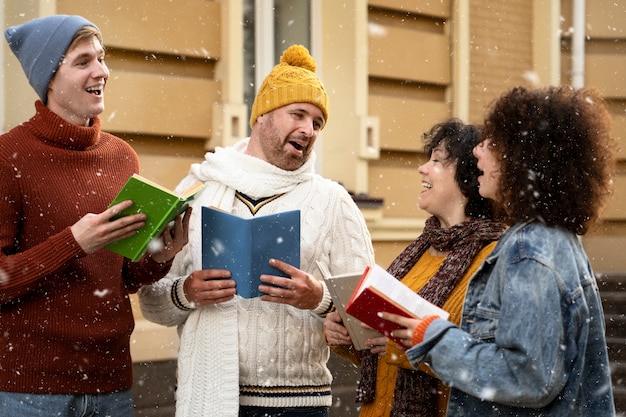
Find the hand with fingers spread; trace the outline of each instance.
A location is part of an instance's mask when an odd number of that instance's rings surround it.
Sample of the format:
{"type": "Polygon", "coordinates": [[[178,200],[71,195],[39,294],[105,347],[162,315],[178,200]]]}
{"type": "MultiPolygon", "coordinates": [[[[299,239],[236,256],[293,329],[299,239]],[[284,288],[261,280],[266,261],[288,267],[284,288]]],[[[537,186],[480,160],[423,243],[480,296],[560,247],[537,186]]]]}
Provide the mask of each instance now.
{"type": "Polygon", "coordinates": [[[199,270],[193,272],[190,276],[186,278],[183,285],[185,297],[197,307],[220,303],[232,299],[236,293],[236,284],[234,280],[230,279],[231,275],[230,271],[226,270],[199,270]]]}
{"type": "Polygon", "coordinates": [[[260,297],[264,301],[269,301],[284,304],[288,304],[300,309],[313,309],[317,307],[322,300],[324,291],[322,283],[309,274],[287,263],[274,259],[270,259],[269,263],[273,267],[278,269],[288,275],[290,278],[271,275],[261,275],[261,281],[269,285],[259,285],[259,290],[267,295],[260,297]]]}

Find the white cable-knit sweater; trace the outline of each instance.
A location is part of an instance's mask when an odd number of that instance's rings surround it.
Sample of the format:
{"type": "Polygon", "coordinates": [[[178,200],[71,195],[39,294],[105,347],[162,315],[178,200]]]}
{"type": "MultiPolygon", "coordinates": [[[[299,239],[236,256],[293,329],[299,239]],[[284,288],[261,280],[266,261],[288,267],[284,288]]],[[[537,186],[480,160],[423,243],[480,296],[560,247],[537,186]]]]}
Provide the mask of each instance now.
{"type": "Polygon", "coordinates": [[[261,207],[257,216],[296,209],[301,209],[301,269],[321,279],[315,261],[327,264],[332,274],[354,272],[374,263],[371,240],[361,213],[343,186],[313,173],[314,155],[298,171],[284,171],[259,159],[243,154],[249,139],[244,139],[232,147],[216,149],[215,153],[207,153],[204,163],[193,165],[189,174],[178,187],[182,189],[199,179],[208,186],[195,203],[191,221],[189,243],[177,256],[169,274],[159,282],[139,291],[141,310],[147,319],[168,326],[179,326],[180,341],[176,417],[208,416],[237,417],[239,405],[278,407],[293,407],[330,406],[332,398],[330,391],[332,377],[326,365],[329,354],[324,338],[321,313],[327,310],[330,304],[330,297],[325,286],[324,299],[314,311],[302,310],[286,305],[238,297],[226,303],[196,309],[185,300],[181,283],[192,271],[201,269],[200,206],[216,206],[242,217],[251,217],[248,207],[234,197],[236,190],[256,199],[286,193],[261,207]]]}

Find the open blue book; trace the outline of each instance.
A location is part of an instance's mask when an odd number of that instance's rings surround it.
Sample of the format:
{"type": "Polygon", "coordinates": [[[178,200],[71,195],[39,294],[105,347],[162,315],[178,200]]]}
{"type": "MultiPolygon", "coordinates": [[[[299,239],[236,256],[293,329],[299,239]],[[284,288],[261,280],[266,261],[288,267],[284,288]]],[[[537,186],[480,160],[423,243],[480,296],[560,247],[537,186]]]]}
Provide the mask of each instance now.
{"type": "Polygon", "coordinates": [[[248,299],[263,295],[257,288],[261,285],[260,276],[264,274],[286,276],[285,274],[269,265],[269,259],[274,258],[300,268],[300,211],[296,210],[249,218],[243,218],[212,207],[202,207],[202,269],[226,269],[231,271],[232,278],[237,284],[237,294],[248,299]]]}

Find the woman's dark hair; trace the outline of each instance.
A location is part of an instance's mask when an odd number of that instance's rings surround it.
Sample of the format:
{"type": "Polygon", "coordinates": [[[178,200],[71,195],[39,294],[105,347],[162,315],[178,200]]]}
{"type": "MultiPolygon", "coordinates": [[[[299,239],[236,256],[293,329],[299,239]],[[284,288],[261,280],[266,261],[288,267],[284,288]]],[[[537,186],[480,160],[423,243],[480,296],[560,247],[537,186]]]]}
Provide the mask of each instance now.
{"type": "Polygon", "coordinates": [[[478,127],[466,124],[457,118],[452,118],[436,125],[423,135],[425,153],[430,157],[433,151],[439,144],[443,145],[448,155],[447,160],[456,163],[456,169],[455,180],[464,196],[468,199],[465,209],[465,215],[474,218],[493,218],[493,202],[479,195],[478,177],[480,172],[477,167],[477,160],[473,153],[473,149],[481,140],[481,131],[478,127]]]}
{"type": "Polygon", "coordinates": [[[503,213],[503,219],[507,224],[534,219],[538,219],[550,226],[560,226],[582,236],[596,223],[611,191],[611,178],[615,163],[614,142],[610,135],[610,115],[598,90],[588,88],[576,89],[569,86],[558,86],[539,89],[515,88],[501,96],[492,106],[485,121],[484,138],[491,139],[490,148],[500,165],[501,173],[498,188],[497,204],[503,213]]]}

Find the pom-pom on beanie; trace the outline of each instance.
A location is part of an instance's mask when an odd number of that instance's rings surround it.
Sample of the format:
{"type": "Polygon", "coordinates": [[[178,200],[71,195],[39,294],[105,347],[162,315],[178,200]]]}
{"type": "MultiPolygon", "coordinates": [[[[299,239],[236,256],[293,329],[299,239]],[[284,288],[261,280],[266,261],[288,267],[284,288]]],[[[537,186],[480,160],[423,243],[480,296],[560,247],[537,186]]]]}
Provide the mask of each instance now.
{"type": "Polygon", "coordinates": [[[11,49],[19,61],[30,84],[44,104],[47,104],[47,90],[50,82],[75,35],[80,28],[86,26],[94,26],[97,30],[97,26],[80,16],[70,15],[53,15],[32,20],[26,23],[8,28],[5,32],[5,37],[11,49]]]}
{"type": "Polygon", "coordinates": [[[326,122],[328,118],[328,109],[329,103],[328,96],[323,85],[315,73],[317,65],[315,60],[311,57],[307,48],[301,45],[291,45],[282,55],[279,62],[263,81],[252,106],[250,122],[251,128],[258,117],[280,107],[293,103],[310,103],[320,108],[326,122]]]}

